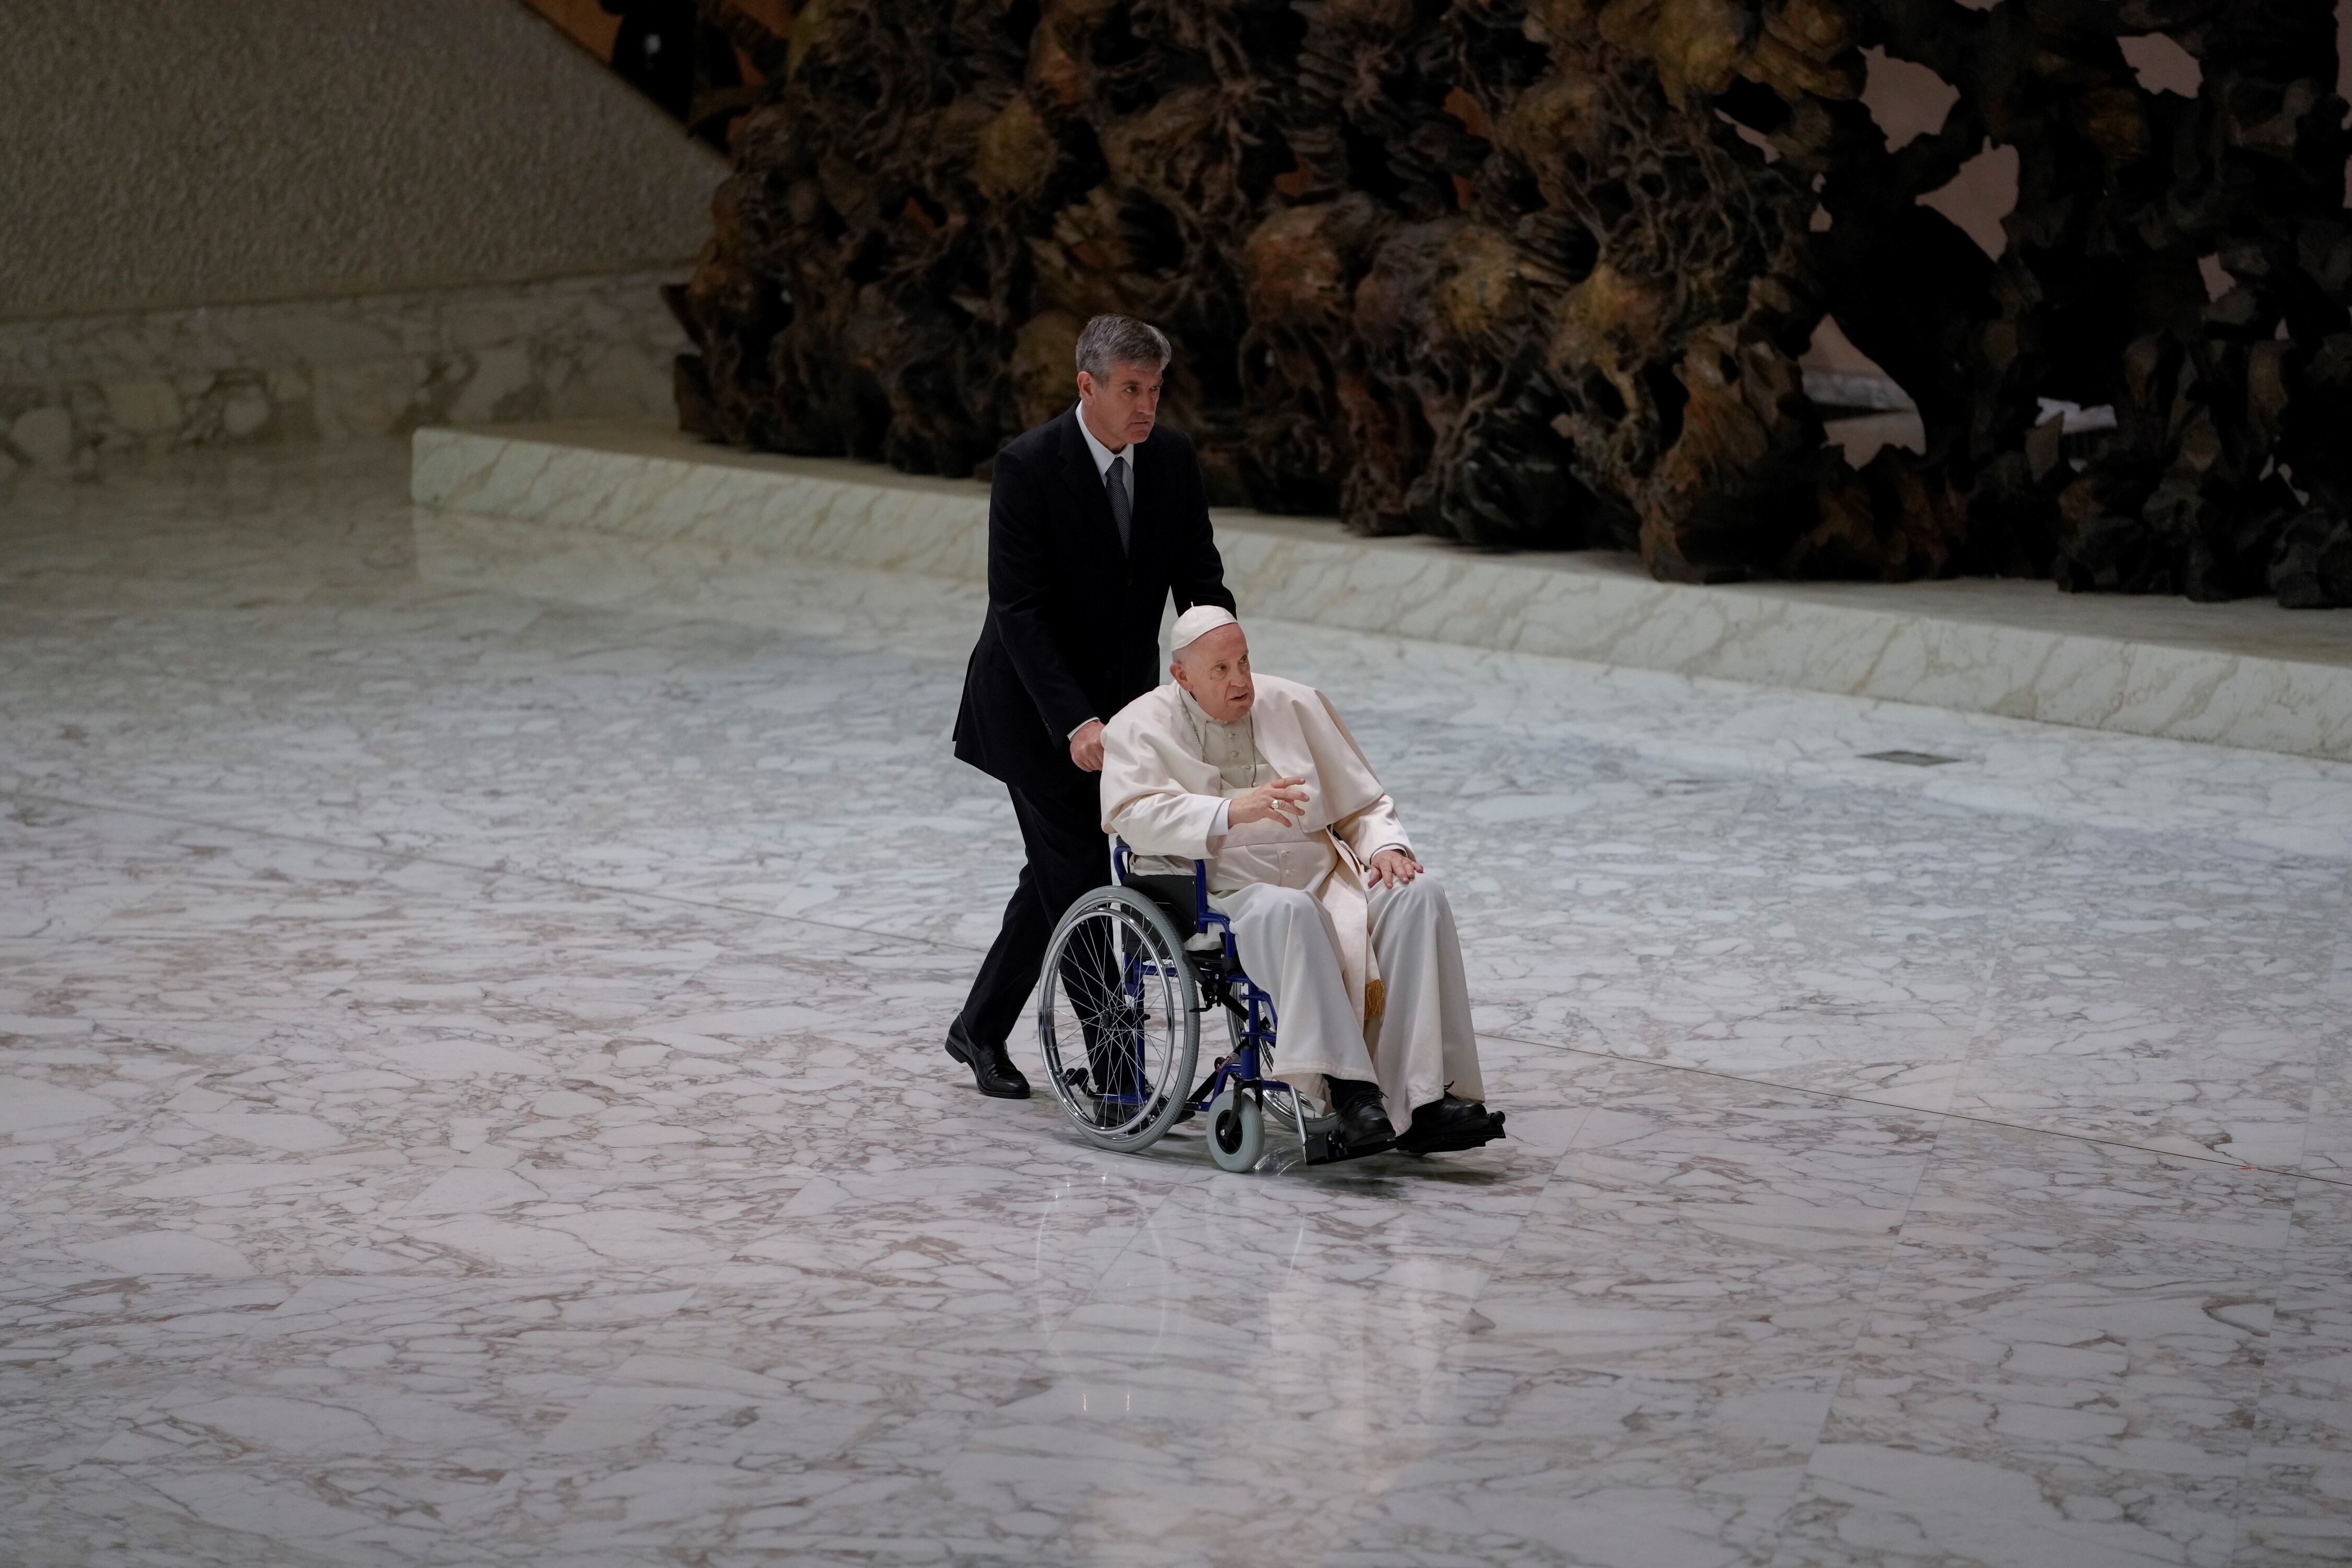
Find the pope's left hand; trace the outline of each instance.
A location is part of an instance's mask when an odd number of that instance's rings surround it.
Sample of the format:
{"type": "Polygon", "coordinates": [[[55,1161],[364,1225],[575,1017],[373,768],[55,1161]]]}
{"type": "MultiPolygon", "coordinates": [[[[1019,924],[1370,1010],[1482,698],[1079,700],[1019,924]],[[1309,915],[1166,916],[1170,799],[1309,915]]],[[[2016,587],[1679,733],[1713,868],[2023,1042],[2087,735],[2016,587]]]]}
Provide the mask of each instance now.
{"type": "Polygon", "coordinates": [[[1370,863],[1369,882],[1374,888],[1385,885],[1401,886],[1410,882],[1425,868],[1406,851],[1391,847],[1383,849],[1373,856],[1370,863]]]}

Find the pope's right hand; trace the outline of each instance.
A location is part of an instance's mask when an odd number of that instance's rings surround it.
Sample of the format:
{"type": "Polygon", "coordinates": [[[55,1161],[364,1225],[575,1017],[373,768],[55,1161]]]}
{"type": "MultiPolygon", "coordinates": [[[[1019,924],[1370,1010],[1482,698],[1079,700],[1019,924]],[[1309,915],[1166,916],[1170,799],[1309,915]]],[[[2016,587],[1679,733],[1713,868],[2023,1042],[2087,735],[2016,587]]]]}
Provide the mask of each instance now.
{"type": "Polygon", "coordinates": [[[1307,795],[1302,776],[1284,776],[1232,799],[1227,819],[1229,826],[1238,826],[1253,821],[1273,820],[1295,826],[1304,816],[1307,795]]]}

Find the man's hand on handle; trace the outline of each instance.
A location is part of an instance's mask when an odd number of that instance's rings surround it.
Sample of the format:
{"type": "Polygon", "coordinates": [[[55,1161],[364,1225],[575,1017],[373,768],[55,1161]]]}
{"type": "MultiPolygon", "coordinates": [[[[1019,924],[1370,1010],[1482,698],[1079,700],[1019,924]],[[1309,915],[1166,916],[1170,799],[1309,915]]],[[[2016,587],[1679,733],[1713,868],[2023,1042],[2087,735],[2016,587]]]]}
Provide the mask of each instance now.
{"type": "Polygon", "coordinates": [[[1069,749],[1072,761],[1081,770],[1091,773],[1098,773],[1102,770],[1104,751],[1102,738],[1105,725],[1098,720],[1089,720],[1074,732],[1070,739],[1069,749]]]}
{"type": "Polygon", "coordinates": [[[1401,886],[1410,882],[1425,868],[1404,850],[1391,847],[1381,850],[1371,858],[1369,869],[1369,881],[1373,888],[1387,885],[1401,886]]]}
{"type": "Polygon", "coordinates": [[[1232,799],[1226,821],[1234,828],[1253,821],[1271,820],[1293,826],[1303,818],[1307,795],[1302,776],[1284,776],[1232,799]]]}

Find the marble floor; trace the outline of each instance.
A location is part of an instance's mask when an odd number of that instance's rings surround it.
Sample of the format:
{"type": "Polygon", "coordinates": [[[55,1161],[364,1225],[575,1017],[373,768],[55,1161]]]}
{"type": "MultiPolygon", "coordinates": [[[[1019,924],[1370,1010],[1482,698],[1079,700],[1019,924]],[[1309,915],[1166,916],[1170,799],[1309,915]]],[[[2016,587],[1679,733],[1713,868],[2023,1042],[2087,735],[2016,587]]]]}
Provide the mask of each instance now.
{"type": "Polygon", "coordinates": [[[0,502],[0,1563],[709,1565],[829,1563],[1470,1565],[2273,1565],[2352,1559],[2352,767],[1266,624],[1260,663],[1329,689],[1385,773],[1463,917],[1490,1087],[1515,1136],[1472,1156],[1220,1175],[1190,1134],[1139,1158],[1094,1153],[1045,1103],[981,1100],[937,1047],[1018,860],[1006,804],[943,743],[979,601],[969,586],[593,542],[409,510],[403,450],[371,447],[152,461],[89,484],[16,479],[0,502]]]}

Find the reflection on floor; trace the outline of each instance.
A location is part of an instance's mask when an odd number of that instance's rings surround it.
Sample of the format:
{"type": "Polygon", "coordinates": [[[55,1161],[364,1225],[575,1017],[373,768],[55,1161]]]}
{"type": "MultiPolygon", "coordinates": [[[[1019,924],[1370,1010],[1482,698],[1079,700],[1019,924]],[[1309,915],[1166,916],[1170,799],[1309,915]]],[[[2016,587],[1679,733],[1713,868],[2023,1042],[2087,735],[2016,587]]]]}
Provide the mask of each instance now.
{"type": "Polygon", "coordinates": [[[1490,1080],[1515,1137],[1472,1157],[1222,1177],[1188,1136],[1138,1159],[1096,1155],[1062,1132],[1047,1103],[980,1100],[938,1047],[1016,862],[1008,809],[942,742],[978,604],[971,589],[837,571],[756,583],[410,516],[399,450],[163,463],[97,484],[0,490],[0,1557],[47,1563],[337,1563],[2284,1564],[2352,1553],[2352,768],[1265,626],[1261,663],[1327,686],[1383,769],[1465,919],[1490,1080]],[[1960,758],[1931,769],[1864,760],[1903,749],[1960,758]]]}

